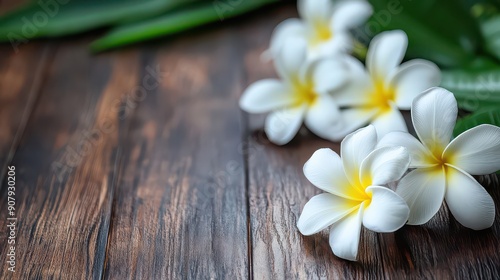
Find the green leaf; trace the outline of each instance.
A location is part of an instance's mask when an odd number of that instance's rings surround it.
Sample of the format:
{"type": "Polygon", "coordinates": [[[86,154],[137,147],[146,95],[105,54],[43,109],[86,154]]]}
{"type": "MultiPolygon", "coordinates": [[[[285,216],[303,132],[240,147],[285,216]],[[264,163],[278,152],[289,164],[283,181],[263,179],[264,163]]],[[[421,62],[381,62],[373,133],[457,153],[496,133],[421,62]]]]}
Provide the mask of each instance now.
{"type": "Polygon", "coordinates": [[[399,1],[387,0],[370,0],[374,7],[374,13],[364,29],[376,33],[387,30],[402,29],[408,35],[409,43],[407,54],[407,58],[423,58],[433,61],[442,67],[453,67],[470,64],[483,41],[478,25],[469,13],[463,7],[452,0],[423,0],[417,1],[403,0],[399,1]]]}
{"type": "Polygon", "coordinates": [[[497,107],[490,108],[486,108],[458,120],[455,126],[453,133],[455,137],[461,133],[467,130],[482,124],[489,124],[497,126],[500,126],[500,109],[497,107]]]}
{"type": "Polygon", "coordinates": [[[223,1],[219,0],[209,4],[205,4],[191,9],[186,9],[170,13],[156,18],[133,24],[118,27],[113,30],[104,37],[92,43],[91,47],[92,51],[101,51],[146,40],[163,36],[171,35],[212,22],[222,21],[224,19],[240,15],[260,7],[267,4],[278,2],[278,0],[264,0],[244,1],[232,6],[231,1],[223,1]]]}
{"type": "Polygon", "coordinates": [[[77,33],[105,26],[115,25],[123,23],[141,20],[162,14],[175,8],[197,1],[193,0],[127,0],[119,1],[115,0],[99,1],[93,0],[87,1],[63,0],[44,1],[42,5],[36,0],[29,6],[4,16],[0,18],[0,41],[24,41],[40,37],[53,37],[77,33]]]}
{"type": "Polygon", "coordinates": [[[444,71],[442,73],[442,77],[441,86],[453,92],[461,109],[473,112],[480,110],[487,107],[495,107],[500,111],[500,66],[495,65],[494,69],[489,66],[481,70],[467,69],[444,71]]]}
{"type": "Polygon", "coordinates": [[[487,52],[495,57],[500,60],[500,16],[495,16],[490,18],[482,20],[481,23],[481,29],[483,33],[485,40],[485,48],[487,52]]]}

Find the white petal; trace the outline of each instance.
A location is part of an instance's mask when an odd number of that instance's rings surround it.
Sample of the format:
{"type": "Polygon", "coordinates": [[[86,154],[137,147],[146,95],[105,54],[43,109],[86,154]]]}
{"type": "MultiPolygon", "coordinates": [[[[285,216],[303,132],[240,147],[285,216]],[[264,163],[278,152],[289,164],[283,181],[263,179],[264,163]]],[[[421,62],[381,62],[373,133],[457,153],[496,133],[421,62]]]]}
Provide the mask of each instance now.
{"type": "Polygon", "coordinates": [[[491,227],[495,218],[495,206],[492,198],[480,184],[471,176],[459,170],[452,167],[448,167],[446,176],[447,178],[447,188],[445,198],[447,204],[451,212],[458,222],[464,226],[475,230],[479,230],[491,227]]]}
{"type": "Polygon", "coordinates": [[[407,132],[407,127],[404,118],[398,109],[393,105],[391,105],[392,108],[386,112],[380,114],[375,117],[371,122],[375,127],[377,131],[379,138],[381,138],[390,132],[396,131],[400,131],[407,132]]]}
{"type": "Polygon", "coordinates": [[[366,69],[361,61],[354,57],[350,55],[344,55],[343,58],[344,63],[346,63],[349,69],[350,75],[353,76],[354,80],[359,79],[366,80],[370,80],[371,78],[366,70],[366,69]]]}
{"type": "Polygon", "coordinates": [[[387,78],[391,76],[401,62],[405,54],[408,42],[406,34],[400,30],[396,30],[390,31],[383,32],[376,36],[371,42],[368,50],[366,64],[371,75],[377,80],[381,80],[386,81],[387,78]]]}
{"type": "Polygon", "coordinates": [[[290,37],[285,40],[274,60],[275,67],[280,77],[286,80],[297,81],[297,79],[300,79],[302,68],[306,67],[307,49],[307,43],[304,39],[296,37],[290,37]]]}
{"type": "Polygon", "coordinates": [[[445,148],[450,143],[458,112],[457,103],[453,94],[445,89],[437,87],[428,90],[415,98],[412,104],[411,116],[414,127],[417,134],[422,143],[435,155],[441,155],[445,148]]]}
{"type": "Polygon", "coordinates": [[[366,71],[362,63],[357,59],[353,57],[347,55],[343,57],[343,60],[348,69],[349,81],[340,89],[336,91],[334,95],[339,106],[354,106],[365,105],[368,103],[370,94],[373,90],[371,78],[366,71]]]}
{"type": "Polygon", "coordinates": [[[285,87],[281,81],[274,79],[264,79],[251,84],[244,92],[239,101],[240,108],[249,113],[263,113],[290,105],[293,103],[292,93],[285,87]]]}
{"type": "Polygon", "coordinates": [[[270,113],[266,119],[265,126],[265,131],[269,139],[274,143],[279,145],[283,145],[291,141],[296,134],[300,127],[302,123],[305,111],[306,106],[301,106],[297,107],[284,109],[270,113]]]}
{"type": "Polygon", "coordinates": [[[420,225],[429,221],[439,210],[442,204],[445,192],[446,185],[444,171],[439,167],[437,168],[429,168],[415,169],[402,178],[397,187],[396,193],[402,197],[407,203],[410,209],[410,215],[408,220],[408,224],[413,225],[420,225]]]}
{"type": "Polygon", "coordinates": [[[350,52],[353,47],[353,41],[352,37],[349,33],[345,32],[339,32],[341,33],[336,33],[329,39],[317,44],[318,45],[309,46],[309,59],[316,59],[325,58],[341,54],[343,55],[350,52]]]}
{"type": "Polygon", "coordinates": [[[316,233],[322,230],[336,222],[355,210],[359,206],[359,202],[356,202],[327,193],[323,193],[313,197],[306,203],[297,223],[297,227],[302,234],[308,236],[316,233]]]}
{"type": "Polygon", "coordinates": [[[272,57],[276,57],[281,49],[284,42],[289,38],[295,37],[302,38],[306,38],[306,30],[303,22],[299,19],[295,18],[290,18],[292,19],[287,19],[277,25],[273,32],[271,39],[270,48],[271,53],[272,57]]]}
{"type": "Polygon", "coordinates": [[[334,131],[331,131],[330,138],[328,138],[332,141],[340,141],[346,137],[347,135],[360,128],[369,124],[372,117],[376,114],[376,110],[371,110],[363,108],[354,108],[352,109],[346,109],[340,110],[342,124],[340,128],[334,131]]]}
{"type": "Polygon", "coordinates": [[[300,16],[310,22],[319,21],[329,21],[333,13],[333,1],[329,0],[298,0],[298,11],[300,16]]]}
{"type": "Polygon", "coordinates": [[[371,186],[366,189],[366,191],[372,193],[372,199],[370,204],[365,209],[363,216],[363,225],[370,230],[377,232],[394,232],[403,226],[407,221],[410,211],[405,201],[401,197],[391,190],[387,188],[378,186],[371,186]]]}
{"type": "Polygon", "coordinates": [[[333,14],[332,23],[332,29],[336,31],[346,31],[350,29],[358,26],[364,23],[371,15],[373,11],[371,5],[367,1],[361,0],[351,0],[349,1],[344,1],[340,2],[335,6],[333,14]]]}
{"type": "Polygon", "coordinates": [[[381,139],[377,145],[377,148],[384,147],[402,146],[406,148],[410,155],[411,159],[410,168],[430,167],[436,165],[435,161],[429,151],[414,137],[410,134],[406,132],[391,132],[387,134],[381,139]]]}
{"type": "Polygon", "coordinates": [[[394,147],[385,147],[377,149],[370,153],[362,162],[359,178],[360,182],[364,183],[364,185],[375,185],[377,186],[382,185],[399,180],[408,169],[410,161],[410,157],[406,149],[400,146],[394,147]],[[369,182],[363,182],[368,179],[372,180],[369,182]]]}
{"type": "Polygon", "coordinates": [[[305,164],[303,170],[305,177],[314,185],[324,191],[346,198],[356,199],[356,195],[352,195],[352,192],[357,190],[351,187],[349,182],[345,175],[343,166],[340,158],[337,153],[328,148],[324,148],[316,151],[305,164]]]}
{"type": "Polygon", "coordinates": [[[390,80],[395,89],[395,101],[399,108],[405,110],[410,110],[412,102],[414,98],[424,91],[432,87],[440,85],[441,75],[439,68],[432,62],[420,59],[415,59],[404,63],[399,67],[394,77],[390,80]]]}
{"type": "Polygon", "coordinates": [[[316,135],[326,139],[330,139],[335,138],[335,134],[337,130],[342,128],[343,123],[340,114],[339,109],[337,105],[332,97],[328,95],[316,97],[319,98],[315,102],[309,109],[306,114],[305,123],[308,129],[310,129],[316,135]]]}
{"type": "Polygon", "coordinates": [[[352,213],[336,223],[332,227],[330,231],[329,242],[333,252],[338,257],[349,260],[354,261],[357,259],[357,256],[360,238],[362,219],[364,208],[364,203],[362,203],[358,211],[352,213]]]}
{"type": "Polygon", "coordinates": [[[448,163],[457,167],[470,174],[477,175],[483,175],[493,173],[500,169],[500,127],[484,124],[485,125],[480,125],[468,130],[457,136],[448,146],[443,153],[443,157],[447,159],[448,163]]]}
{"type": "Polygon", "coordinates": [[[368,127],[362,128],[351,134],[347,135],[341,144],[341,156],[343,163],[345,172],[348,179],[353,185],[357,185],[359,181],[359,170],[363,161],[375,148],[377,141],[377,135],[374,127],[370,125],[368,127]]]}
{"type": "Polygon", "coordinates": [[[312,80],[314,87],[316,93],[323,94],[328,94],[346,83],[348,78],[347,73],[347,66],[343,63],[341,59],[337,58],[332,58],[328,59],[323,59],[319,60],[312,64],[311,70],[312,74],[312,80]]]}

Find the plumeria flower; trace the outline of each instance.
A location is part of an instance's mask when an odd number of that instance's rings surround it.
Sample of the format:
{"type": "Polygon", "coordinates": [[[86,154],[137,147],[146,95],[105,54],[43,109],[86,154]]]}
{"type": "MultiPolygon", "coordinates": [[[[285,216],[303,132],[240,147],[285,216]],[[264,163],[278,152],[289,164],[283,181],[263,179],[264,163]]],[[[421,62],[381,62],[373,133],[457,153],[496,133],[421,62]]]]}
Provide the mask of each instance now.
{"type": "Polygon", "coordinates": [[[298,39],[288,39],[294,42],[282,50],[274,61],[276,70],[281,79],[264,79],[251,84],[244,92],[239,103],[243,110],[250,113],[264,113],[272,111],[266,118],[265,127],[266,134],[271,141],[280,145],[288,143],[296,134],[304,120],[307,127],[318,136],[329,139],[331,133],[339,129],[338,125],[342,123],[339,116],[339,109],[331,93],[347,82],[347,70],[341,59],[324,59],[316,61],[306,61],[306,42],[298,39]]]}
{"type": "Polygon", "coordinates": [[[274,58],[280,51],[287,38],[294,37],[306,40],[308,49],[308,55],[310,59],[322,57],[330,56],[339,52],[346,52],[352,49],[353,41],[348,30],[363,23],[372,13],[372,9],[369,3],[363,0],[358,0],[338,1],[335,3],[331,0],[298,0],[298,11],[301,19],[294,18],[285,20],[277,26],[272,36],[270,48],[267,53],[270,57],[274,58]]]}
{"type": "Polygon", "coordinates": [[[384,147],[395,145],[401,145],[407,148],[412,158],[410,168],[417,168],[405,176],[398,184],[397,193],[406,200],[411,210],[408,224],[419,225],[428,222],[437,212],[441,206],[444,198],[453,216],[465,227],[477,230],[488,228],[493,224],[495,213],[495,207],[492,198],[486,191],[470,174],[477,175],[483,175],[492,173],[500,169],[500,128],[492,125],[480,125],[466,131],[459,135],[450,142],[457,117],[457,103],[452,93],[442,88],[432,88],[418,96],[413,102],[411,112],[414,128],[421,142],[409,134],[402,132],[393,132],[386,135],[378,145],[384,147]]]}
{"type": "Polygon", "coordinates": [[[438,67],[431,62],[420,59],[411,60],[400,65],[406,51],[408,40],[404,31],[396,30],[381,33],[371,41],[367,55],[366,64],[366,71],[360,62],[353,58],[347,59],[351,69],[353,80],[349,87],[342,91],[342,95],[337,95],[339,106],[348,108],[342,111],[346,124],[343,131],[337,131],[339,138],[358,128],[370,123],[375,126],[380,137],[391,131],[408,131],[403,117],[399,110],[409,110],[413,99],[423,91],[440,83],[440,72],[438,67]]]}
{"type": "Polygon", "coordinates": [[[347,136],[341,143],[341,159],[336,153],[329,149],[321,149],[315,152],[304,166],[304,173],[306,177],[312,184],[326,192],[313,197],[304,207],[297,224],[298,228],[303,235],[311,235],[320,231],[331,225],[330,234],[330,245],[334,254],[339,257],[349,260],[356,260],[362,224],[367,228],[376,232],[394,232],[406,223],[409,213],[409,208],[403,199],[394,192],[383,185],[400,179],[407,169],[410,162],[410,156],[404,147],[386,147],[374,150],[377,142],[376,132],[374,126],[369,126],[347,136]]]}

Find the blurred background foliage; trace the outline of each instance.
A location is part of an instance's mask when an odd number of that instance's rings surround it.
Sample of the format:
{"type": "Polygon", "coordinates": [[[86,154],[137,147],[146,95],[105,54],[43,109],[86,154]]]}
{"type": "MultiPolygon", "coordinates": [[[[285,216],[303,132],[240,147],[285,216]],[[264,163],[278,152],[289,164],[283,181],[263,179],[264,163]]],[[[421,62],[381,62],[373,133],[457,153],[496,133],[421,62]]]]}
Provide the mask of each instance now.
{"type": "MultiPolygon", "coordinates": [[[[373,15],[364,26],[352,31],[354,35],[365,49],[371,38],[381,32],[386,30],[403,29],[410,39],[406,59],[423,58],[434,62],[443,70],[442,86],[454,93],[463,112],[467,112],[457,123],[455,134],[482,123],[488,123],[500,126],[500,0],[368,0],[374,8],[373,15]]],[[[265,0],[36,0],[0,17],[0,42],[9,42],[15,48],[33,39],[41,37],[56,37],[80,33],[96,29],[106,28],[107,32],[91,44],[90,49],[95,52],[99,52],[155,38],[168,36],[211,23],[221,23],[226,19],[245,14],[270,4],[295,1],[265,0]]],[[[354,54],[362,54],[367,52],[359,51],[354,54]]]]}
{"type": "Polygon", "coordinates": [[[140,0],[36,0],[0,18],[0,41],[7,42],[17,39],[21,40],[42,37],[55,37],[80,33],[98,28],[110,27],[109,33],[92,45],[93,51],[101,51],[153,38],[170,35],[213,22],[219,22],[232,17],[244,14],[268,4],[279,2],[277,0],[140,0]],[[42,18],[45,13],[46,21],[42,18]]]}

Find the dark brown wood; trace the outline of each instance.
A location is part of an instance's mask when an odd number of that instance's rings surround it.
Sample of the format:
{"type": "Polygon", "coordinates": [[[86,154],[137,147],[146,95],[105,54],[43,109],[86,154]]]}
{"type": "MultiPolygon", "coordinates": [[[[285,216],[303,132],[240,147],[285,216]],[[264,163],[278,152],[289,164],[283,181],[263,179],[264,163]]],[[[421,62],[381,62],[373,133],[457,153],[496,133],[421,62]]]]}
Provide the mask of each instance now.
{"type": "Polygon", "coordinates": [[[480,231],[470,230],[460,225],[454,218],[444,204],[437,215],[427,224],[420,226],[406,226],[392,234],[381,235],[381,251],[384,256],[384,265],[387,277],[404,276],[413,279],[500,279],[500,257],[498,253],[500,249],[500,212],[499,208],[500,194],[498,187],[498,180],[492,184],[485,184],[487,189],[492,196],[496,204],[496,218],[492,228],[480,231]]]}
{"type": "Polygon", "coordinates": [[[124,154],[114,198],[104,278],[122,279],[248,279],[247,214],[243,155],[240,151],[241,137],[240,111],[237,105],[243,75],[241,54],[234,46],[240,38],[228,27],[190,39],[186,38],[171,43],[169,48],[161,48],[146,60],[146,65],[159,66],[164,76],[158,87],[148,92],[146,97],[140,103],[124,145],[124,154]]]}
{"type": "Polygon", "coordinates": [[[45,70],[50,54],[50,45],[37,43],[29,45],[23,50],[16,53],[9,45],[4,45],[0,47],[0,164],[2,169],[0,171],[0,179],[6,171],[7,164],[12,158],[32,110],[45,74],[45,70]]]}
{"type": "MultiPolygon", "coordinates": [[[[45,71],[45,75],[39,98],[11,164],[16,167],[16,196],[17,236],[16,240],[17,272],[13,273],[1,268],[0,279],[44,279],[49,278],[100,279],[102,274],[110,215],[115,171],[120,152],[117,141],[120,130],[120,121],[113,107],[137,82],[137,52],[128,52],[91,57],[86,47],[90,40],[80,40],[61,44],[45,71]]],[[[6,213],[2,208],[0,223],[0,236],[6,236],[6,213]]],[[[6,260],[7,247],[0,247],[0,259],[6,260]]],[[[1,201],[7,201],[3,191],[1,201]]]]}

